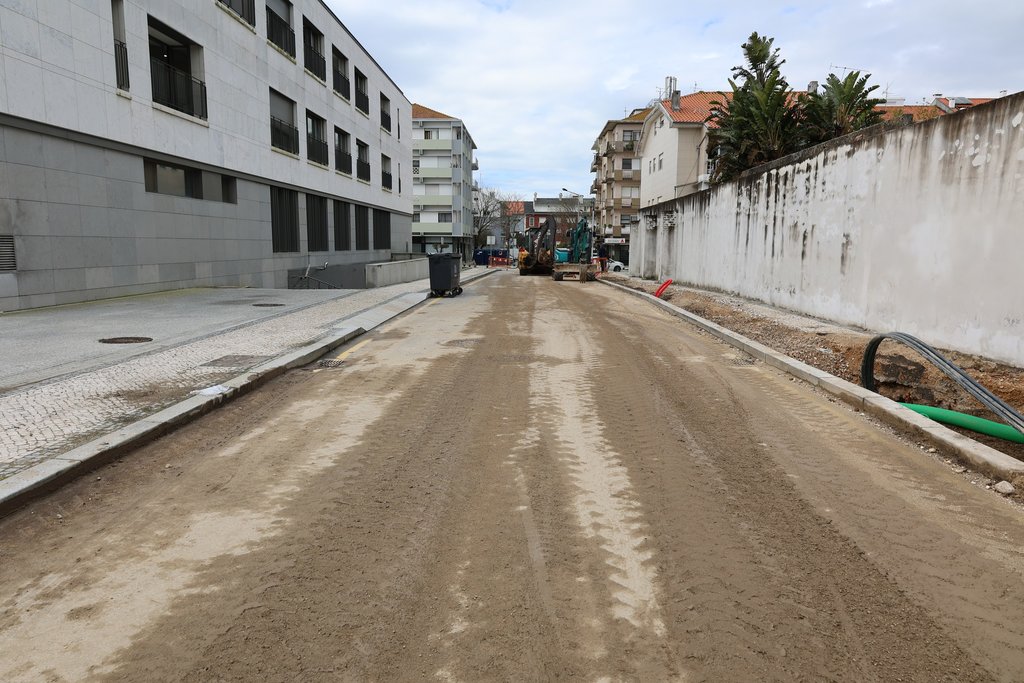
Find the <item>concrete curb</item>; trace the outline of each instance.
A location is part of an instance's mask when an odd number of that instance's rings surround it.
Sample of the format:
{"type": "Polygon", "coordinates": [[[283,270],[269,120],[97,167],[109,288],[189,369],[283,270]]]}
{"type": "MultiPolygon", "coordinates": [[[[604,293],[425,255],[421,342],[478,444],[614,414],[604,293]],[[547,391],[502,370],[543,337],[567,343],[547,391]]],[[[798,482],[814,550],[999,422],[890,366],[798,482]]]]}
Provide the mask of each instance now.
{"type": "Polygon", "coordinates": [[[906,430],[935,447],[949,451],[979,471],[989,476],[1008,480],[1024,474],[1024,463],[996,450],[949,429],[885,397],[785,355],[759,343],[644,292],[615,283],[599,280],[604,284],[649,301],[751,356],[800,379],[831,394],[857,409],[861,410],[896,428],[906,430]]]}
{"type": "MultiPolygon", "coordinates": [[[[425,293],[413,293],[397,297],[377,307],[338,322],[358,324],[336,328],[309,344],[271,359],[221,384],[228,391],[214,396],[193,395],[159,411],[61,454],[52,457],[0,481],[0,517],[5,516],[35,497],[51,491],[88,472],[150,442],[239,397],[289,370],[306,365],[332,350],[429,300],[425,293]]],[[[498,271],[488,270],[461,280],[464,284],[498,271]]]]}

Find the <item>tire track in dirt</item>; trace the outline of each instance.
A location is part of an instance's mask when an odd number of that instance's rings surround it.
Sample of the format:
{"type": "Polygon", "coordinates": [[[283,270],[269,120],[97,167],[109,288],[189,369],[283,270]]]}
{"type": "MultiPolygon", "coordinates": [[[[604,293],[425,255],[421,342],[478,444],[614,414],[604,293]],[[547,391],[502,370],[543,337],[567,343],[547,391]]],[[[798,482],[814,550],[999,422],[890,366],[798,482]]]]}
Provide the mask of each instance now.
{"type": "Polygon", "coordinates": [[[574,506],[581,532],[597,542],[603,552],[608,570],[604,579],[611,584],[610,614],[618,624],[617,655],[610,660],[617,668],[615,675],[638,676],[645,679],[668,680],[682,675],[664,642],[666,632],[659,602],[657,572],[653,549],[648,542],[650,532],[632,488],[628,471],[622,466],[618,452],[603,436],[607,428],[592,396],[599,390],[593,379],[599,368],[596,359],[602,354],[592,340],[598,336],[585,319],[556,305],[555,291],[537,292],[540,310],[535,314],[535,348],[538,356],[558,360],[537,365],[532,372],[530,384],[531,403],[542,408],[538,412],[575,487],[574,506]]]}
{"type": "Polygon", "coordinates": [[[680,626],[695,638],[682,644],[687,664],[694,661],[695,675],[713,679],[818,677],[849,680],[989,680],[992,676],[936,620],[931,609],[913,601],[865,551],[838,530],[831,517],[802,498],[787,467],[792,461],[777,452],[788,444],[810,458],[821,458],[835,448],[856,455],[866,429],[815,431],[803,428],[795,406],[782,406],[774,392],[750,383],[751,370],[731,362],[736,352],[695,332],[659,311],[606,308],[599,302],[612,298],[596,291],[593,299],[573,303],[595,311],[612,310],[605,318],[595,314],[595,325],[625,331],[616,337],[607,334],[609,356],[620,362],[605,379],[607,409],[614,409],[616,387],[643,386],[648,397],[635,397],[627,388],[619,392],[622,401],[641,408],[646,420],[625,414],[618,430],[625,440],[647,431],[658,444],[674,433],[681,447],[675,457],[645,458],[642,451],[627,461],[645,506],[652,511],[654,538],[673,561],[663,577],[671,582],[666,604],[677,598],[676,585],[688,593],[697,576],[703,602],[687,603],[685,611],[668,610],[668,627],[680,626]],[[711,542],[715,555],[703,557],[676,553],[668,545],[698,547],[711,542]],[[633,345],[641,341],[650,347],[651,355],[632,353],[633,345]],[[723,359],[726,363],[692,362],[698,356],[723,359]],[[708,536],[728,539],[724,549],[708,536]],[[669,489],[676,489],[675,499],[663,499],[669,489]]]}

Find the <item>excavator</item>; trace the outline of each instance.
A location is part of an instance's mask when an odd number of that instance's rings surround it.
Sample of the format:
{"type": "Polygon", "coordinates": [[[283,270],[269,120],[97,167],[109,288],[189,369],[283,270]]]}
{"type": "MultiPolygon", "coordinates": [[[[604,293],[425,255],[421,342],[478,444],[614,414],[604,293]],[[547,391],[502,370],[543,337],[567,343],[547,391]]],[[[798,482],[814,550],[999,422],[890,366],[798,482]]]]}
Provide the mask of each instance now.
{"type": "Polygon", "coordinates": [[[581,217],[569,234],[569,248],[560,248],[555,246],[556,224],[552,217],[548,217],[539,227],[527,231],[525,253],[521,252],[519,260],[519,275],[550,275],[556,281],[561,281],[566,275],[575,276],[582,282],[596,279],[597,266],[591,263],[592,233],[585,217],[581,217]]]}

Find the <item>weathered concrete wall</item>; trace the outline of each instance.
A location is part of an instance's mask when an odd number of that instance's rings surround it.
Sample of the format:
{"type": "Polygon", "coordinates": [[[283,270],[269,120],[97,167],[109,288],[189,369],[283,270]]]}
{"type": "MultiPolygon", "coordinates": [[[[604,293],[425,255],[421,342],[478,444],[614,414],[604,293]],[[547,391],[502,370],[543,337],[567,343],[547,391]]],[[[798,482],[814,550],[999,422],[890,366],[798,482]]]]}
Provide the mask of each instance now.
{"type": "Polygon", "coordinates": [[[429,274],[429,260],[425,258],[418,259],[365,264],[365,279],[367,288],[375,288],[427,278],[429,274]]]}
{"type": "Polygon", "coordinates": [[[658,214],[656,228],[645,219],[633,233],[634,259],[646,277],[666,278],[730,292],[827,319],[880,331],[901,330],[935,344],[1024,366],[1024,227],[1024,93],[963,112],[889,132],[873,131],[835,141],[794,156],[732,182],[676,201],[673,228],[671,211],[658,214]]]}

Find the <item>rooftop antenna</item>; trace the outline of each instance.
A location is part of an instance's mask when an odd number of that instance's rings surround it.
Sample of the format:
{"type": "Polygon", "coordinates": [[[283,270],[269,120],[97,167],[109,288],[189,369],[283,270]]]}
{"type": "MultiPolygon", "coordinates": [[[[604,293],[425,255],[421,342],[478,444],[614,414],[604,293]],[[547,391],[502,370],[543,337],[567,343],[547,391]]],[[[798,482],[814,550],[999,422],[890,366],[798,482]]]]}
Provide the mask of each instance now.
{"type": "Polygon", "coordinates": [[[830,69],[839,69],[843,71],[845,76],[847,72],[853,71],[857,71],[863,73],[866,71],[860,68],[843,66],[831,64],[829,66],[830,69]]]}

